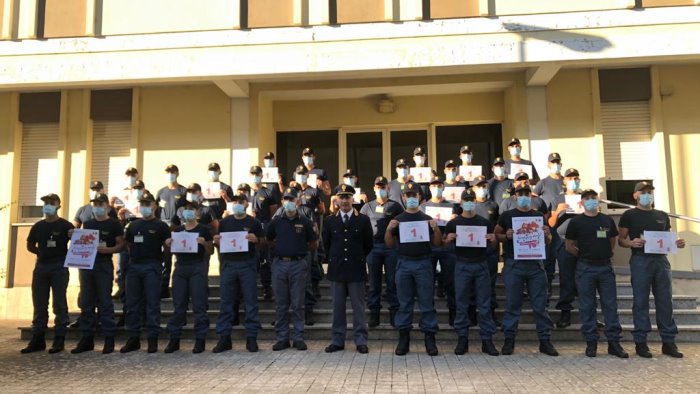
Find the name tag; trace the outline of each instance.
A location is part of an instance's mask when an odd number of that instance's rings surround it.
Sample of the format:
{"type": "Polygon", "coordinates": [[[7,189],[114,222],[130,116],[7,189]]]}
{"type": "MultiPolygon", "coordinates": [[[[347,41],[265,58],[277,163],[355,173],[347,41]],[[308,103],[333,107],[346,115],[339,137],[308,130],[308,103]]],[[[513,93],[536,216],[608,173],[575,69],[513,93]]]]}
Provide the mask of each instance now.
{"type": "Polygon", "coordinates": [[[143,243],[144,239],[143,235],[135,235],[134,238],[134,243],[143,243]]]}
{"type": "Polygon", "coordinates": [[[384,207],[382,206],[377,206],[375,210],[376,213],[384,213],[384,207]]]}
{"type": "Polygon", "coordinates": [[[58,245],[57,244],[55,240],[48,240],[47,243],[47,248],[54,248],[58,245]]]}
{"type": "Polygon", "coordinates": [[[597,233],[597,238],[608,238],[606,230],[598,230],[597,233]]]}

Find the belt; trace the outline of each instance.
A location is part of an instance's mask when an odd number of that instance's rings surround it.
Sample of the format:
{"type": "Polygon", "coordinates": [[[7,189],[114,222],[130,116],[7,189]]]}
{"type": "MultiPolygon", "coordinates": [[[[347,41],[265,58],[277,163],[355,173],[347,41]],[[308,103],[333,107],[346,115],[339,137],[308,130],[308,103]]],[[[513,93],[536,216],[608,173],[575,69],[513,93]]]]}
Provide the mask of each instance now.
{"type": "Polygon", "coordinates": [[[579,261],[586,263],[599,265],[610,264],[611,262],[612,261],[608,258],[609,259],[591,259],[579,258],[579,261]]]}
{"type": "Polygon", "coordinates": [[[431,256],[427,255],[411,256],[404,255],[400,255],[399,258],[407,260],[416,260],[414,261],[423,260],[429,260],[431,256]]]}
{"type": "Polygon", "coordinates": [[[292,256],[286,257],[278,256],[277,258],[281,261],[288,262],[300,260],[305,259],[306,256],[292,256]]]}
{"type": "Polygon", "coordinates": [[[476,257],[468,258],[457,256],[457,261],[463,262],[466,263],[478,263],[487,262],[487,257],[476,257]]]}

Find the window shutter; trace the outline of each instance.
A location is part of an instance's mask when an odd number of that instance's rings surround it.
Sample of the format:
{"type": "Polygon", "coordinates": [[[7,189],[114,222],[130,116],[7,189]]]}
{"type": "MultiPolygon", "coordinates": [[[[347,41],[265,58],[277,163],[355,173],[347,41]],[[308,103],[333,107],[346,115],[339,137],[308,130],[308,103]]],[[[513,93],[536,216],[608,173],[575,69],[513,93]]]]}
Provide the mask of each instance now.
{"type": "MultiPolygon", "coordinates": [[[[27,123],[23,124],[20,167],[19,207],[34,207],[43,205],[40,197],[50,193],[57,193],[57,188],[59,184],[58,175],[58,157],[57,159],[59,128],[59,123],[27,123]]],[[[21,215],[25,217],[41,217],[35,214],[31,215],[21,215]]],[[[21,212],[28,212],[31,210],[21,210],[21,212]]]]}
{"type": "Polygon", "coordinates": [[[651,160],[655,161],[655,155],[652,155],[650,110],[648,101],[629,101],[625,102],[613,102],[601,103],[601,125],[603,134],[606,178],[613,180],[627,180],[652,179],[654,166],[651,160]]]}
{"type": "Polygon", "coordinates": [[[105,191],[108,195],[113,194],[126,186],[124,172],[131,164],[130,152],[131,128],[131,121],[94,121],[93,126],[92,159],[91,168],[91,177],[90,181],[100,181],[104,184],[105,191]]]}

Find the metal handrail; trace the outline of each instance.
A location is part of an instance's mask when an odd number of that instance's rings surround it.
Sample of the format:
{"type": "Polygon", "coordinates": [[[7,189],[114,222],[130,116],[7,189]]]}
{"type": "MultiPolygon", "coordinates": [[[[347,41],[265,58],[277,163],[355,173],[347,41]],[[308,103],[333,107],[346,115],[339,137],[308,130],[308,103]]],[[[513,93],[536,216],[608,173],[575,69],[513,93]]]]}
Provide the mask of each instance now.
{"type": "MultiPolygon", "coordinates": [[[[693,222],[700,223],[700,219],[683,215],[676,214],[672,213],[668,213],[669,216],[675,218],[693,222]]],[[[628,208],[634,208],[637,206],[624,203],[609,200],[601,199],[600,201],[609,205],[615,205],[628,208]]]]}

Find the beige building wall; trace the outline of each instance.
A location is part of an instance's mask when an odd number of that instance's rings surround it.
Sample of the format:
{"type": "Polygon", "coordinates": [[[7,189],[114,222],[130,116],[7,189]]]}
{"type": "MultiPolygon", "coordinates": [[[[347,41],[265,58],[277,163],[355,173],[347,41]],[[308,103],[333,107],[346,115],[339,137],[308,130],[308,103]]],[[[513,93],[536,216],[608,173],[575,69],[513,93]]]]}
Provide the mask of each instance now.
{"type": "Polygon", "coordinates": [[[94,1],[82,0],[46,0],[44,37],[48,38],[63,37],[71,37],[84,36],[86,33],[86,17],[88,13],[88,7],[94,7],[94,1]]]}
{"type": "Polygon", "coordinates": [[[4,287],[7,274],[7,264],[10,245],[10,229],[12,205],[12,195],[14,147],[14,137],[11,114],[12,93],[0,93],[0,168],[4,175],[0,179],[0,287],[4,287]]]}

